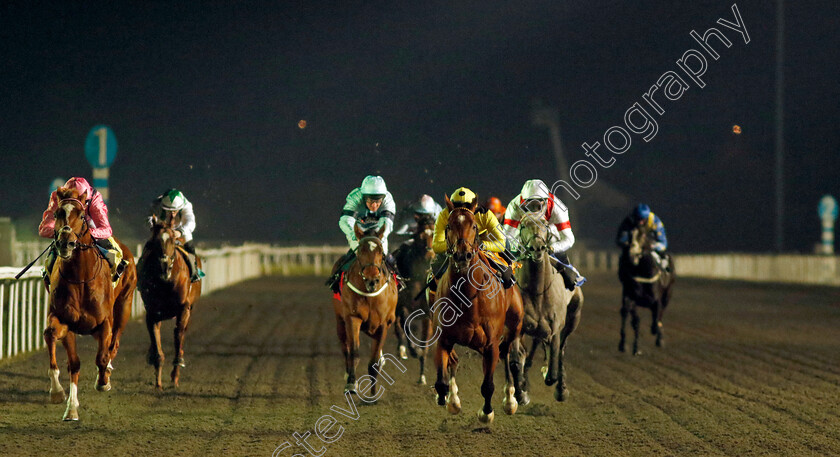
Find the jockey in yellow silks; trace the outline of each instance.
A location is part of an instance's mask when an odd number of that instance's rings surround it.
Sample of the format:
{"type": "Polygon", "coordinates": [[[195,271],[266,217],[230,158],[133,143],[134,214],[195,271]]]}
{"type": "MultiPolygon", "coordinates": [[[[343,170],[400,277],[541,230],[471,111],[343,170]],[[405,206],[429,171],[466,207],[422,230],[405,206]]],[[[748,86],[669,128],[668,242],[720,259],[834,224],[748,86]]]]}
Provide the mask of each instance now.
{"type": "MultiPolygon", "coordinates": [[[[478,208],[474,214],[482,250],[497,253],[505,252],[505,238],[498,220],[493,213],[483,208],[478,208]]],[[[447,252],[446,229],[448,225],[450,212],[448,208],[444,208],[439,214],[435,223],[435,231],[433,241],[433,249],[436,255],[447,252]]],[[[455,190],[450,197],[454,207],[471,207],[476,200],[476,194],[467,188],[462,187],[455,190]]],[[[498,262],[488,259],[494,265],[490,265],[501,273],[505,288],[510,287],[513,283],[510,267],[498,264],[498,262]]],[[[449,257],[438,255],[432,265],[432,271],[436,278],[440,278],[445,270],[445,263],[449,257]]],[[[436,285],[433,281],[430,287],[432,291],[436,290],[436,285]]]]}

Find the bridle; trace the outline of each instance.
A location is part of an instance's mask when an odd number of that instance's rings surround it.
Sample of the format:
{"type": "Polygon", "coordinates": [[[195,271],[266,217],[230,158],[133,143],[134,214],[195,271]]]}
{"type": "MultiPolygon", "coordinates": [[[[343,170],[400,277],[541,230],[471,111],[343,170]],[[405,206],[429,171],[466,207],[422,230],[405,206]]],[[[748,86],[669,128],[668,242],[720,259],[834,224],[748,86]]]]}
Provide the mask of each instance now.
{"type": "MultiPolygon", "coordinates": [[[[478,231],[474,220],[473,222],[475,231],[475,235],[472,242],[462,238],[458,238],[454,245],[449,242],[449,238],[446,236],[446,241],[447,247],[446,254],[451,257],[455,254],[455,248],[462,244],[465,244],[469,253],[473,253],[477,252],[479,248],[478,239],[478,231]]],[[[460,210],[467,212],[475,217],[474,212],[468,208],[462,207],[454,209],[450,215],[446,230],[448,232],[454,228],[450,225],[455,212],[460,210]]]]}
{"type": "MultiPolygon", "coordinates": [[[[375,278],[368,278],[364,272],[368,267],[376,267],[377,271],[377,278],[381,275],[387,279],[378,290],[373,292],[365,292],[360,290],[352,284],[349,278],[345,279],[347,286],[356,293],[363,296],[370,297],[378,296],[380,294],[386,289],[390,282],[388,279],[388,274],[383,263],[382,262],[378,263],[371,262],[366,264],[361,264],[360,268],[359,275],[365,284],[370,280],[375,278]]],[[[372,242],[374,239],[378,246],[382,249],[381,241],[378,237],[372,236],[366,236],[357,241],[360,247],[364,242],[372,242]]],[[[358,259],[358,246],[356,252],[358,259]]]]}
{"type": "MultiPolygon", "coordinates": [[[[68,242],[72,245],[70,256],[64,257],[59,254],[59,257],[66,260],[72,257],[72,252],[76,250],[85,251],[94,247],[93,243],[83,243],[81,240],[83,236],[89,233],[89,226],[84,215],[86,208],[84,204],[79,200],[75,198],[66,198],[59,201],[59,208],[65,203],[69,203],[77,206],[82,212],[82,217],[83,231],[80,233],[74,233],[69,225],[64,225],[55,232],[57,240],[59,234],[71,232],[76,237],[76,241],[68,242]]],[[[85,280],[80,281],[67,278],[62,274],[60,266],[58,270],[60,277],[67,282],[73,284],[86,284],[95,278],[99,273],[102,267],[101,262],[97,262],[97,269],[91,277],[85,280]]]]}

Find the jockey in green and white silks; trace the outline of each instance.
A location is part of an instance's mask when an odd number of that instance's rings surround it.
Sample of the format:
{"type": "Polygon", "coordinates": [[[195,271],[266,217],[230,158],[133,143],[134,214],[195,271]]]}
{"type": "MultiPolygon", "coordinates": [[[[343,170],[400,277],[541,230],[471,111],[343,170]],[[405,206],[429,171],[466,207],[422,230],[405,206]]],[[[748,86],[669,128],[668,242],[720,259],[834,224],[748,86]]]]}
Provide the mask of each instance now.
{"type": "Polygon", "coordinates": [[[347,239],[349,251],[337,261],[333,269],[333,273],[326,283],[338,291],[338,280],[342,271],[347,271],[355,258],[355,250],[358,244],[353,227],[357,224],[368,229],[372,228],[379,229],[384,226],[385,230],[382,240],[386,263],[396,274],[396,267],[393,258],[388,252],[388,236],[393,229],[394,217],[396,211],[394,199],[388,190],[384,179],[380,176],[369,175],[365,177],[360,187],[354,189],[348,194],[339,219],[339,227],[347,239]]]}
{"type": "Polygon", "coordinates": [[[156,197],[152,204],[151,213],[164,222],[172,219],[172,227],[176,232],[176,237],[183,237],[184,241],[183,248],[189,254],[187,257],[189,263],[191,274],[191,281],[196,282],[205,274],[197,268],[195,257],[196,253],[192,234],[196,227],[196,221],[192,203],[188,200],[182,192],[173,188],[156,197]]]}

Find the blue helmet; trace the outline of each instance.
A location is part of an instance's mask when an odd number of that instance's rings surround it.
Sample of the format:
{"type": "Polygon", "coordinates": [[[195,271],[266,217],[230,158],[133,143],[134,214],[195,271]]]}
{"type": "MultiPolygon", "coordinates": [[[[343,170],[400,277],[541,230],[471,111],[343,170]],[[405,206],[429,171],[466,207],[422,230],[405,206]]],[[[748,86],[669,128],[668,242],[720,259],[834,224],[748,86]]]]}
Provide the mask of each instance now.
{"type": "Polygon", "coordinates": [[[644,203],[640,203],[633,209],[632,214],[633,219],[637,222],[648,219],[651,212],[650,207],[644,203]]]}

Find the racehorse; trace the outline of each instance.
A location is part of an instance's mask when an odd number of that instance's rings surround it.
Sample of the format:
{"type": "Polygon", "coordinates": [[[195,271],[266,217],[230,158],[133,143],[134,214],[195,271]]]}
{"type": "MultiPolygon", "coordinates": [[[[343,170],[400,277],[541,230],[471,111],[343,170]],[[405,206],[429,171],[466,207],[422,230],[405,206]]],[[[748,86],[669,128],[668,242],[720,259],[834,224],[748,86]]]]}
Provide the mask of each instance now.
{"type": "Polygon", "coordinates": [[[447,195],[446,204],[450,212],[446,230],[447,252],[450,257],[448,266],[437,287],[437,295],[432,310],[440,331],[436,349],[437,380],[435,384],[438,405],[446,405],[450,414],[459,414],[461,407],[456,380],[458,357],[454,350],[455,344],[469,347],[482,355],[484,379],[480,389],[485,403],[478,413],[478,420],[483,423],[491,423],[495,417],[491,402],[495,388],[493,378],[496,366],[501,357],[505,370],[505,389],[504,410],[506,414],[515,414],[518,404],[514,396],[515,387],[520,381],[512,376],[509,364],[509,351],[511,344],[519,338],[523,319],[522,299],[518,287],[503,288],[485,262],[484,255],[479,248],[479,235],[474,212],[477,206],[475,202],[469,207],[455,207],[447,195]]]}
{"type": "MultiPolygon", "coordinates": [[[[185,367],[184,356],[184,340],[193,307],[201,294],[201,282],[191,282],[189,268],[185,252],[177,247],[178,242],[170,221],[162,221],[152,215],[151,237],[145,244],[138,265],[139,288],[146,311],[146,323],[151,342],[147,357],[148,364],[154,365],[156,372],[155,388],[162,391],[162,365],[164,360],[160,332],[162,321],[176,318],[174,334],[175,358],[171,375],[172,382],[175,387],[179,386],[180,368],[185,367]]],[[[201,268],[200,259],[196,257],[196,267],[201,268]]]]}
{"type": "Polygon", "coordinates": [[[424,373],[426,357],[428,350],[426,346],[417,343],[424,341],[431,341],[433,328],[428,302],[425,294],[421,292],[428,277],[431,262],[435,256],[433,249],[434,228],[435,220],[432,215],[424,215],[418,220],[416,230],[411,239],[394,253],[400,274],[408,278],[408,285],[399,294],[397,308],[397,319],[395,331],[399,344],[400,358],[407,359],[406,350],[407,344],[411,355],[418,358],[420,366],[420,376],[417,384],[426,385],[426,378],[424,373]],[[406,338],[405,331],[410,333],[415,338],[406,338]],[[414,320],[420,320],[419,325],[411,325],[414,320]]]}
{"type": "Polygon", "coordinates": [[[565,401],[568,395],[564,362],[564,352],[568,337],[577,327],[580,321],[583,302],[583,293],[578,286],[573,292],[566,289],[562,276],[554,267],[548,251],[551,233],[544,222],[530,217],[524,217],[521,222],[519,236],[522,247],[523,268],[516,270],[516,279],[521,289],[525,315],[524,319],[523,332],[533,338],[532,348],[526,357],[524,348],[520,339],[513,345],[511,367],[515,372],[524,365],[521,385],[517,385],[516,398],[523,406],[531,401],[528,395],[528,372],[535,352],[538,346],[548,343],[548,365],[544,370],[545,384],[550,386],[556,384],[554,396],[557,401],[565,401]]]}
{"type": "Polygon", "coordinates": [[[649,308],[652,314],[651,333],[656,336],[656,347],[664,346],[662,320],[664,312],[671,298],[672,288],[675,278],[674,259],[667,255],[669,264],[668,268],[664,269],[659,266],[653,256],[653,239],[650,235],[649,230],[643,227],[635,227],[631,234],[631,242],[622,254],[619,264],[619,279],[622,284],[622,295],[620,341],[618,348],[620,352],[625,352],[625,327],[628,314],[631,314],[631,324],[634,330],[633,355],[639,355],[638,342],[640,317],[637,312],[637,307],[649,308]]]}
{"type": "Polygon", "coordinates": [[[55,216],[55,224],[57,259],[51,273],[49,293],[49,308],[44,336],[50,360],[50,399],[53,404],[68,401],[63,420],[79,420],[78,383],[81,365],[76,346],[76,334],[89,334],[96,338],[98,345],[96,364],[98,368],[97,391],[107,391],[111,389],[110,376],[113,367],[111,363],[116,357],[122,332],[129,318],[136,282],[136,268],[133,256],[127,246],[117,241],[123,253],[123,259],[128,262],[119,281],[113,286],[109,264],[96,247],[85,218],[87,193],[79,195],[77,190],[61,187],[56,191],[59,201],[55,216]],[[59,373],[55,353],[56,340],[61,340],[67,352],[71,384],[68,398],[59,382],[59,373]]]}
{"type": "Polygon", "coordinates": [[[355,370],[359,360],[359,336],[362,331],[369,335],[373,340],[370,360],[368,364],[368,372],[372,379],[370,397],[376,397],[376,378],[384,360],[382,351],[389,327],[396,321],[395,315],[398,293],[396,279],[386,266],[384,259],[386,254],[381,240],[387,227],[383,225],[377,232],[372,229],[364,232],[357,224],[354,229],[358,245],[356,252],[356,258],[342,279],[340,299],[334,296],[333,303],[337,327],[337,333],[346,364],[346,379],[345,392],[356,393],[356,377],[355,370]]]}

